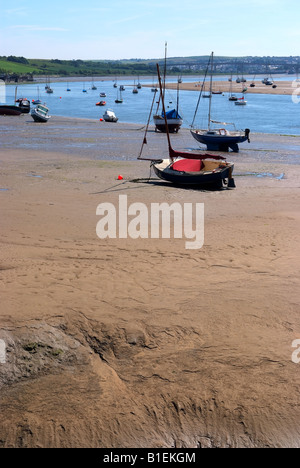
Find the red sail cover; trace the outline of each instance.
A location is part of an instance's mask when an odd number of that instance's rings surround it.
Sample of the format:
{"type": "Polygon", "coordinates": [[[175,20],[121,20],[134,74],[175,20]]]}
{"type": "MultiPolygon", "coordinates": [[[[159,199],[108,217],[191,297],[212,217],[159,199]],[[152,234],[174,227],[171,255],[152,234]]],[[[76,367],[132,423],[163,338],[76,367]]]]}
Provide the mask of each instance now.
{"type": "Polygon", "coordinates": [[[202,170],[204,166],[204,164],[202,160],[184,159],[182,159],[175,162],[171,166],[173,170],[183,172],[198,172],[202,170]]]}
{"type": "Polygon", "coordinates": [[[177,151],[175,150],[171,147],[169,147],[169,155],[171,159],[176,159],[174,158],[182,157],[188,159],[196,159],[201,160],[206,159],[225,160],[227,159],[222,156],[208,154],[204,154],[202,155],[198,153],[186,152],[177,151]]]}

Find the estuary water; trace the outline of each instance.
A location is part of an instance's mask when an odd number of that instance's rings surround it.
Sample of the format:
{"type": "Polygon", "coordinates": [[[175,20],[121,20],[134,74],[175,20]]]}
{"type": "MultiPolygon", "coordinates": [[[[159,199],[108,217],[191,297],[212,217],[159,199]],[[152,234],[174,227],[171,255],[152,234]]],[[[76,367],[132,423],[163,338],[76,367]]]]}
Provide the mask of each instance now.
{"type": "MultiPolygon", "coordinates": [[[[118,88],[113,87],[114,80],[95,81],[96,90],[92,90],[92,83],[87,81],[77,82],[54,82],[50,84],[54,94],[46,94],[45,83],[18,85],[17,92],[17,97],[25,97],[31,101],[38,98],[48,106],[52,115],[78,118],[101,119],[106,108],[114,110],[120,122],[145,125],[148,119],[154,94],[149,87],[142,87],[136,95],[132,93],[134,83],[132,79],[125,78],[118,80],[118,88]],[[116,104],[115,100],[121,84],[126,87],[122,94],[123,104],[116,104]],[[96,103],[101,100],[106,100],[106,107],[96,107],[96,103]],[[100,93],[105,93],[107,97],[100,97],[100,93]]],[[[228,92],[221,95],[213,95],[212,102],[212,119],[223,122],[234,123],[237,129],[249,128],[252,132],[300,135],[300,104],[293,102],[292,96],[280,95],[245,94],[247,106],[238,106],[228,100],[228,92]]],[[[179,112],[183,119],[183,127],[189,128],[193,120],[200,91],[180,91],[179,98],[179,112]]],[[[195,119],[194,126],[207,129],[209,99],[202,99],[195,119]]],[[[177,91],[166,90],[165,104],[167,109],[177,108],[177,91]]],[[[6,88],[6,102],[12,105],[15,95],[15,86],[9,84],[6,88]]],[[[200,78],[190,77],[184,81],[196,81],[200,78]]],[[[141,84],[152,84],[151,82],[140,80],[141,84]]],[[[158,92],[154,100],[158,102],[158,92]]],[[[156,103],[152,112],[156,111],[156,103]]],[[[168,82],[172,82],[171,78],[168,82]]]]}

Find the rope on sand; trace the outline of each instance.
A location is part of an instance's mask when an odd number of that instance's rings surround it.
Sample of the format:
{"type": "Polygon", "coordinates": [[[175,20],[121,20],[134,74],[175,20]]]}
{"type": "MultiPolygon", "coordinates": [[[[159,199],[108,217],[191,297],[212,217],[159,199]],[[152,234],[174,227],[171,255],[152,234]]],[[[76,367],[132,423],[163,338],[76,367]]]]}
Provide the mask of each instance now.
{"type": "MultiPolygon", "coordinates": [[[[120,183],[107,188],[102,191],[90,193],[90,195],[101,194],[112,191],[118,191],[118,188],[119,190],[121,186],[127,183],[148,183],[151,181],[156,181],[159,179],[155,178],[151,178],[151,167],[150,169],[150,173],[148,178],[139,178],[127,180],[120,183]]],[[[125,188],[120,190],[124,190],[127,188],[123,187],[125,188]]]]}

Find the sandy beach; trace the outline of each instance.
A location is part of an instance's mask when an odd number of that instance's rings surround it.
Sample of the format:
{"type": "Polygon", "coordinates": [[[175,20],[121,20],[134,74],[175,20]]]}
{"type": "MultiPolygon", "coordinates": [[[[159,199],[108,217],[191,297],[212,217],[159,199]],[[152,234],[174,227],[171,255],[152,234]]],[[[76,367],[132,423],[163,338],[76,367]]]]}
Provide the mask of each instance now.
{"type": "MultiPolygon", "coordinates": [[[[34,124],[30,116],[0,118],[0,210],[1,222],[0,285],[0,340],[6,344],[5,362],[0,363],[0,447],[192,447],[251,447],[300,447],[300,365],[292,361],[293,342],[300,339],[299,305],[300,225],[299,196],[300,181],[299,136],[251,134],[251,143],[240,145],[240,153],[226,155],[235,165],[235,190],[213,191],[178,188],[156,179],[147,162],[137,160],[145,129],[135,124],[112,124],[91,120],[54,117],[46,124],[34,124]],[[184,239],[98,239],[96,207],[103,202],[118,205],[120,195],[127,195],[129,203],[141,202],[149,208],[151,203],[205,203],[205,242],[200,250],[186,250],[184,239]]],[[[167,157],[166,137],[150,128],[144,157],[167,157]]],[[[198,147],[188,130],[182,129],[172,139],[175,149],[198,147]]]]}
{"type": "MultiPolygon", "coordinates": [[[[247,89],[246,93],[261,94],[284,95],[292,95],[295,93],[295,89],[299,86],[300,82],[297,83],[292,81],[278,81],[274,80],[274,84],[276,85],[276,88],[264,84],[260,81],[255,81],[255,87],[250,86],[252,82],[248,81],[245,83],[237,83],[233,81],[231,86],[228,80],[224,80],[220,81],[213,81],[212,88],[212,92],[217,92],[238,94],[242,92],[246,87],[247,89]]],[[[202,88],[202,79],[197,82],[184,82],[179,85],[179,90],[198,91],[202,88]]],[[[168,83],[167,81],[166,86],[167,89],[177,89],[177,83],[168,83]]],[[[209,82],[207,81],[204,89],[207,93],[209,90],[209,82]]],[[[152,87],[152,85],[143,85],[146,87],[152,87]]]]}

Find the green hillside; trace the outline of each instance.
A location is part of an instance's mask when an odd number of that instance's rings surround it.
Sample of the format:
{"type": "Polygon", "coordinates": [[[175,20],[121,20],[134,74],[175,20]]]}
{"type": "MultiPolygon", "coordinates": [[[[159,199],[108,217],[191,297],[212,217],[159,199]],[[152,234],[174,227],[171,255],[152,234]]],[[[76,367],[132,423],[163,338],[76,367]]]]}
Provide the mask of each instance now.
{"type": "Polygon", "coordinates": [[[130,74],[143,75],[155,73],[155,64],[138,61],[102,61],[62,60],[54,59],[50,60],[42,59],[26,59],[23,57],[10,57],[0,57],[0,75],[9,73],[10,74],[24,75],[28,74],[39,75],[82,76],[100,75],[128,75],[130,74]]]}
{"type": "MultiPolygon", "coordinates": [[[[54,59],[50,60],[42,59],[27,59],[23,57],[10,56],[8,57],[0,57],[0,79],[7,79],[38,75],[79,76],[105,76],[110,75],[114,76],[127,75],[156,75],[156,65],[157,61],[162,67],[164,63],[164,58],[143,60],[139,59],[121,60],[117,61],[111,60],[64,60],[54,59]]],[[[300,63],[300,57],[226,57],[216,56],[214,59],[214,72],[220,74],[237,73],[241,74],[246,73],[254,74],[265,73],[299,73],[300,63]]],[[[167,70],[168,74],[187,74],[191,73],[200,74],[206,69],[209,56],[192,56],[190,57],[171,57],[167,59],[167,70]]]]}

